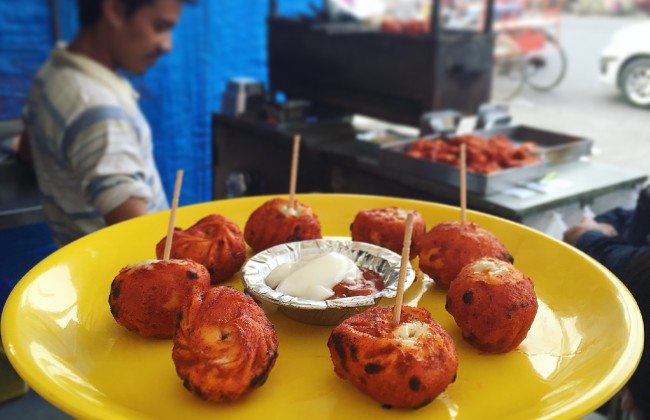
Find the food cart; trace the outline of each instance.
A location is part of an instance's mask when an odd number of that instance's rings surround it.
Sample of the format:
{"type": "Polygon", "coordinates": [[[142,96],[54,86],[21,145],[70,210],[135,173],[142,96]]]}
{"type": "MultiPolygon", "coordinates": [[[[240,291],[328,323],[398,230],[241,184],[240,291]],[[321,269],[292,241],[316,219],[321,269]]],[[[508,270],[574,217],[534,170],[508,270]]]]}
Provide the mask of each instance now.
{"type": "MultiPolygon", "coordinates": [[[[320,108],[350,113],[360,113],[395,122],[417,125],[422,114],[430,110],[453,109],[466,113],[474,113],[479,105],[489,100],[494,35],[492,31],[492,12],[485,13],[481,29],[453,29],[443,26],[440,1],[432,1],[429,22],[419,22],[422,27],[418,30],[393,30],[359,21],[351,22],[331,21],[326,18],[298,19],[278,16],[273,1],[268,22],[268,42],[270,87],[272,92],[283,91],[290,97],[308,99],[320,108]]],[[[486,0],[487,11],[492,11],[493,0],[486,0]]]]}

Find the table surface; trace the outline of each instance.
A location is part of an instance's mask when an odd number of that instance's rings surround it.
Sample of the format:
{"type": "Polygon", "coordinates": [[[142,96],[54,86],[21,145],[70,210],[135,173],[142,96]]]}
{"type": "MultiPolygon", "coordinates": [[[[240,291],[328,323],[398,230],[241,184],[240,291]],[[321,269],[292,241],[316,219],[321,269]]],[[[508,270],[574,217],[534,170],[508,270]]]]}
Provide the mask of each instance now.
{"type": "Polygon", "coordinates": [[[13,148],[16,138],[22,132],[23,126],[21,120],[0,121],[0,180],[3,180],[0,184],[0,229],[22,226],[28,224],[39,223],[44,220],[42,212],[41,198],[34,172],[26,163],[18,159],[13,148]]]}
{"type": "Polygon", "coordinates": [[[0,177],[3,181],[0,184],[0,229],[7,228],[12,228],[24,225],[43,222],[44,218],[42,210],[41,197],[34,172],[28,165],[15,158],[11,158],[0,161],[0,177]]]}
{"type": "Polygon", "coordinates": [[[557,174],[556,181],[567,181],[562,187],[548,190],[547,192],[540,192],[523,199],[503,193],[487,196],[482,199],[486,202],[509,208],[521,215],[540,211],[547,208],[560,206],[565,203],[581,200],[587,203],[592,197],[619,189],[629,188],[647,181],[647,175],[643,171],[592,161],[576,161],[551,167],[557,174]]]}

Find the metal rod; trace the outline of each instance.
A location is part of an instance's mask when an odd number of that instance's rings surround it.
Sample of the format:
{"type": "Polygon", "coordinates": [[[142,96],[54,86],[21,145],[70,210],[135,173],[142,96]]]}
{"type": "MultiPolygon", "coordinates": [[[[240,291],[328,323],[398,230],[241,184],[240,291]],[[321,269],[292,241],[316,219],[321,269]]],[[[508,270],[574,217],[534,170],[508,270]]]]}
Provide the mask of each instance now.
{"type": "Polygon", "coordinates": [[[494,0],[486,0],[487,2],[487,11],[485,15],[484,29],[484,33],[491,33],[493,28],[494,12],[494,0]]]}
{"type": "Polygon", "coordinates": [[[50,5],[52,17],[52,33],[55,45],[60,39],[60,20],[59,11],[58,0],[50,0],[50,5]]]}
{"type": "Polygon", "coordinates": [[[430,33],[432,37],[437,37],[439,29],[440,2],[440,0],[431,0],[430,25],[430,33]]]}
{"type": "Polygon", "coordinates": [[[269,13],[270,11],[270,17],[277,17],[277,0],[270,0],[270,8],[269,13]]]}

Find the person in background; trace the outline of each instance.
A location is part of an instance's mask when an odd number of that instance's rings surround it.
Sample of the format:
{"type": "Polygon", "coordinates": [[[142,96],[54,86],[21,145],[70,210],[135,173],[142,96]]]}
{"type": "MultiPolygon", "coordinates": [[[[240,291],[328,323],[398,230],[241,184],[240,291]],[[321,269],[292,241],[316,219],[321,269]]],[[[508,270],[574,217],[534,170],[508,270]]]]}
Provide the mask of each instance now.
{"type": "Polygon", "coordinates": [[[179,19],[183,3],[191,0],[78,0],[80,31],[69,45],[57,45],[34,79],[23,115],[25,127],[21,144],[21,154],[32,161],[43,198],[44,213],[55,242],[61,246],[103,227],[151,212],[170,208],[154,161],[150,128],[137,103],[138,96],[127,79],[119,74],[118,69],[133,74],[142,74],[155,63],[158,57],[172,49],[171,31],[179,19]]]}
{"type": "MultiPolygon", "coordinates": [[[[650,338],[650,245],[649,241],[650,229],[650,187],[646,186],[640,193],[634,210],[616,208],[591,219],[587,218],[566,230],[563,237],[564,241],[578,248],[598,261],[615,274],[626,286],[634,296],[644,320],[645,336],[650,338]]],[[[631,395],[631,402],[627,401],[627,411],[635,411],[636,418],[650,418],[650,400],[648,394],[650,387],[650,348],[645,346],[639,365],[626,386],[624,395],[631,395]]]]}
{"type": "Polygon", "coordinates": [[[632,260],[645,252],[649,246],[650,224],[650,186],[646,186],[639,194],[635,209],[616,208],[607,212],[598,215],[594,218],[585,218],[579,223],[568,228],[564,233],[563,237],[564,241],[578,248],[598,261],[620,278],[632,260]]]}
{"type": "Polygon", "coordinates": [[[650,248],[630,262],[628,268],[624,271],[621,279],[626,285],[636,300],[644,320],[644,332],[646,341],[639,365],[626,385],[626,389],[630,392],[632,399],[629,410],[634,412],[636,420],[650,419],[650,400],[648,397],[650,390],[650,350],[647,343],[650,338],[650,248]]]}

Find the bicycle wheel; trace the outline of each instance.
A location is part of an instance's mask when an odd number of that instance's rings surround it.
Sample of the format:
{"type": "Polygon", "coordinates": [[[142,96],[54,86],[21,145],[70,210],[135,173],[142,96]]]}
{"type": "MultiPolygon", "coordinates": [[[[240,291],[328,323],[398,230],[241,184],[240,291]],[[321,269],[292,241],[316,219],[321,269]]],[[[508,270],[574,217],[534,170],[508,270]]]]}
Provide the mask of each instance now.
{"type": "Polygon", "coordinates": [[[526,80],[526,61],[517,44],[509,36],[501,35],[496,38],[494,50],[493,66],[492,73],[491,100],[506,101],[511,99],[517,95],[522,89],[526,80]]]}
{"type": "Polygon", "coordinates": [[[526,55],[526,79],[529,86],[538,91],[548,91],[556,87],[563,79],[566,73],[567,67],[567,60],[566,55],[562,47],[554,36],[546,33],[544,47],[540,49],[532,51],[526,55]]]}

